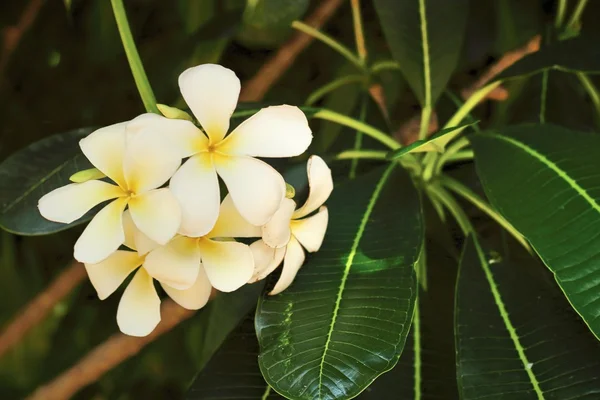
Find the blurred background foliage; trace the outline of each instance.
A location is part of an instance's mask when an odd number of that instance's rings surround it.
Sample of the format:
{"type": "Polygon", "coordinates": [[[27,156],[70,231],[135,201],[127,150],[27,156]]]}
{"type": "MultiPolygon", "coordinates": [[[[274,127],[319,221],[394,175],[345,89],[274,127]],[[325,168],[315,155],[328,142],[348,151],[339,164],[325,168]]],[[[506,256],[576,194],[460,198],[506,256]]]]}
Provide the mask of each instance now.
{"type": "MultiPolygon", "coordinates": [[[[10,56],[0,63],[0,161],[24,146],[49,135],[81,127],[106,125],[131,118],[144,111],[123,51],[109,0],[32,0],[40,5],[35,19],[10,56]]],[[[321,3],[317,0],[127,0],[125,4],[137,44],[159,103],[182,106],[176,78],[187,67],[203,63],[219,63],[234,70],[244,82],[292,35],[291,21],[303,18],[321,3]]],[[[73,364],[118,329],[114,321],[119,295],[100,303],[87,280],[53,309],[52,315],[27,335],[18,346],[0,359],[0,399],[19,399],[73,364]]],[[[213,324],[226,325],[226,313],[207,310],[186,321],[81,392],[77,399],[181,399],[193,377],[216,346],[204,346],[211,340],[219,342],[223,337],[207,338],[205,327],[207,317],[213,324]]],[[[448,87],[457,94],[507,51],[523,45],[535,34],[544,33],[553,20],[555,1],[546,0],[471,0],[466,38],[457,69],[448,87]]],[[[25,303],[46,286],[72,259],[72,244],[82,228],[50,236],[22,238],[0,231],[0,324],[5,324],[25,303]]],[[[266,95],[265,102],[303,104],[314,90],[336,78],[355,73],[355,67],[321,43],[314,42],[266,95]]],[[[584,131],[598,129],[598,119],[586,93],[574,75],[551,71],[549,76],[547,121],[584,131]]],[[[542,75],[508,81],[509,99],[499,102],[488,102],[477,109],[477,117],[487,126],[538,120],[542,75]]],[[[374,103],[370,102],[366,119],[373,125],[392,132],[418,112],[418,103],[398,71],[385,71],[377,78],[383,87],[390,115],[389,127],[374,103]]],[[[314,139],[312,152],[324,155],[353,146],[353,135],[339,135],[344,128],[325,122],[313,122],[314,139]]],[[[369,60],[391,60],[371,1],[361,0],[369,60]]],[[[357,82],[325,96],[318,105],[358,117],[360,99],[366,92],[364,84],[357,82]]],[[[354,39],[349,1],[344,3],[322,30],[353,49],[354,39]]],[[[7,0],[0,2],[0,30],[4,33],[19,21],[31,1],[7,0]]],[[[428,240],[445,252],[435,264],[447,264],[442,276],[451,281],[456,267],[456,252],[451,235],[428,240]]],[[[585,35],[599,37],[600,2],[588,2],[581,26],[585,35]]],[[[435,110],[443,120],[456,106],[444,95],[435,110]]],[[[455,173],[477,185],[472,168],[457,167],[455,173]]],[[[489,237],[501,240],[497,229],[489,229],[489,237]]],[[[448,337],[448,329],[440,329],[439,338],[448,337]]],[[[338,163],[333,168],[349,168],[338,163]]]]}

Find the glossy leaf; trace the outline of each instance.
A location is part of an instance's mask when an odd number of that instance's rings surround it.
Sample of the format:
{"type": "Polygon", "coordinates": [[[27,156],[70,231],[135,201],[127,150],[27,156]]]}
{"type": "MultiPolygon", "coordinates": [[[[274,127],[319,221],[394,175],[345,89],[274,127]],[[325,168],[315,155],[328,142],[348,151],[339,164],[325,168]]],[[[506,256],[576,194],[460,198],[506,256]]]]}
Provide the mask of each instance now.
{"type": "Polygon", "coordinates": [[[477,134],[470,137],[475,153],[476,168],[488,198],[493,205],[529,242],[555,276],[557,281],[573,306],[596,335],[600,336],[600,262],[600,238],[597,234],[600,228],[600,136],[573,131],[553,125],[546,124],[516,126],[477,134]]]}
{"type": "Polygon", "coordinates": [[[375,378],[395,365],[402,351],[412,318],[416,293],[416,280],[414,266],[422,245],[423,231],[419,195],[406,171],[393,165],[360,177],[336,188],[327,203],[330,214],[328,231],[322,248],[308,259],[291,286],[280,295],[263,298],[259,303],[256,319],[256,327],[261,349],[259,360],[261,370],[267,382],[279,393],[294,399],[346,399],[354,397],[367,387],[375,378]],[[400,197],[396,196],[398,189],[404,194],[400,197]]]}
{"type": "Polygon", "coordinates": [[[600,371],[600,344],[571,310],[563,297],[540,276],[533,276],[532,271],[501,260],[497,253],[483,251],[476,238],[470,237],[466,243],[461,260],[457,285],[456,316],[457,360],[457,376],[462,399],[551,399],[598,398],[600,394],[600,383],[597,378],[600,371]]]}
{"type": "Polygon", "coordinates": [[[67,225],[48,221],[41,216],[37,207],[38,200],[45,194],[59,187],[71,183],[68,177],[81,170],[89,169],[91,165],[79,150],[79,140],[93,131],[93,128],[83,128],[61,134],[54,135],[34,143],[27,147],[13,154],[0,164],[0,226],[4,229],[13,233],[24,235],[42,235],[60,231],[89,220],[89,215],[83,217],[79,220],[67,225]]]}
{"type": "Polygon", "coordinates": [[[597,41],[586,37],[578,37],[578,38],[556,42],[542,48],[538,51],[523,58],[507,69],[498,76],[496,80],[501,80],[513,78],[521,76],[525,76],[549,70],[555,70],[567,72],[600,73],[600,51],[597,45],[597,41]]]}
{"type": "Polygon", "coordinates": [[[468,0],[373,0],[387,41],[393,56],[398,62],[407,81],[423,106],[432,106],[437,100],[445,88],[458,62],[465,33],[468,10],[468,0]]]}

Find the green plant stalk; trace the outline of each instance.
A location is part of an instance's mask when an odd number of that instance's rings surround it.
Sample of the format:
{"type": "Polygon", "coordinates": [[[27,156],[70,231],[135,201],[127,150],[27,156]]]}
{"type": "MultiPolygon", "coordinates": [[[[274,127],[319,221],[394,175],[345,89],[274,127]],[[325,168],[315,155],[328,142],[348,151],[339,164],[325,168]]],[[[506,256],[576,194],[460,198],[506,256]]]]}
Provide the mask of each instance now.
{"type": "Polygon", "coordinates": [[[390,70],[401,71],[400,65],[395,61],[381,61],[373,64],[372,63],[371,70],[371,74],[377,75],[378,74],[385,70],[390,70]]]}
{"type": "Polygon", "coordinates": [[[360,0],[351,0],[351,4],[354,30],[357,50],[358,55],[363,65],[365,65],[367,54],[362,23],[362,20],[360,8],[360,0]]]}
{"type": "Polygon", "coordinates": [[[145,108],[147,112],[155,113],[161,115],[157,107],[155,97],[148,79],[131,33],[131,31],[122,0],[111,0],[113,11],[124,48],[138,91],[140,95],[145,108]]]}
{"type": "Polygon", "coordinates": [[[463,210],[450,193],[449,193],[442,187],[436,184],[430,184],[426,186],[428,195],[434,197],[448,209],[455,219],[464,235],[466,236],[475,231],[469,219],[463,210]]]}
{"type": "MultiPolygon", "coordinates": [[[[367,107],[368,101],[368,95],[364,94],[361,101],[360,108],[359,121],[364,122],[366,118],[367,107]]],[[[355,135],[354,152],[360,150],[362,146],[362,134],[360,131],[356,131],[355,135]]],[[[351,164],[349,178],[352,179],[356,177],[356,172],[358,167],[358,163],[359,159],[357,158],[353,158],[351,164]]]]}
{"type": "Polygon", "coordinates": [[[386,160],[387,151],[369,150],[347,150],[336,155],[334,159],[337,160],[361,159],[376,160],[386,160]]]}
{"type": "Polygon", "coordinates": [[[547,96],[548,78],[549,72],[548,70],[544,70],[542,74],[542,89],[541,94],[540,107],[539,120],[542,125],[546,122],[545,114],[546,116],[546,102],[547,96]]]}
{"type": "Polygon", "coordinates": [[[594,106],[596,112],[597,118],[600,118],[600,95],[597,89],[593,83],[585,73],[579,72],[576,75],[589,96],[594,106]]]}
{"type": "Polygon", "coordinates": [[[419,140],[421,140],[426,139],[429,128],[432,111],[431,105],[427,105],[422,108],[422,109],[420,125],[419,134],[419,140]]]}
{"type": "Polygon", "coordinates": [[[361,75],[347,75],[334,80],[320,87],[310,94],[305,103],[308,107],[312,105],[329,93],[349,84],[356,83],[365,82],[365,77],[361,75]]]}
{"type": "Polygon", "coordinates": [[[440,174],[445,164],[456,154],[461,150],[466,147],[470,144],[466,137],[462,137],[448,147],[444,153],[440,155],[435,164],[435,169],[432,175],[436,175],[440,174]]]}
{"type": "Polygon", "coordinates": [[[446,175],[442,175],[439,180],[442,185],[465,199],[474,205],[494,220],[510,234],[529,252],[533,254],[533,250],[525,238],[502,216],[492,208],[490,204],[489,204],[464,184],[446,175]]]}
{"type": "Polygon", "coordinates": [[[556,29],[560,29],[564,21],[565,14],[567,2],[567,0],[558,0],[557,12],[555,22],[555,27],[556,29]]]}
{"type": "Polygon", "coordinates": [[[461,151],[454,154],[450,156],[445,159],[446,163],[449,163],[463,161],[471,160],[474,158],[474,154],[473,150],[464,150],[466,151],[461,151]]]}
{"type": "Polygon", "coordinates": [[[292,27],[326,44],[330,47],[335,50],[349,61],[358,67],[361,71],[365,71],[366,69],[360,59],[351,51],[346,47],[331,37],[300,21],[295,21],[292,23],[292,27]]]}
{"type": "Polygon", "coordinates": [[[575,28],[579,26],[581,17],[585,8],[587,4],[588,0],[579,0],[579,2],[576,7],[568,23],[567,22],[566,30],[577,29],[575,28]]]}
{"type": "Polygon", "coordinates": [[[492,91],[501,84],[501,81],[495,81],[479,89],[470,96],[466,101],[455,113],[448,121],[443,128],[447,128],[459,125],[482,100],[492,91]]]}

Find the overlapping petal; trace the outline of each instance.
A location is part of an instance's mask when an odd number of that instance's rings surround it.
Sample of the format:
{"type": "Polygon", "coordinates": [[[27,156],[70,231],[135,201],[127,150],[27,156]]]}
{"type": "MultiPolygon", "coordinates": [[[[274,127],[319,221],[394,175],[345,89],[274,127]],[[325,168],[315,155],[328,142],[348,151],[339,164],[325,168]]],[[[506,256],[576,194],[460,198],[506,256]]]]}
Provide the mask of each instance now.
{"type": "Polygon", "coordinates": [[[160,313],[160,299],[155,289],[152,277],[146,272],[144,268],[140,268],[135,275],[127,287],[120,301],[117,312],[117,322],[120,329],[123,333],[133,336],[143,337],[151,333],[161,320],[160,313]]]}
{"type": "Polygon", "coordinates": [[[261,226],[268,222],[279,207],[285,195],[285,183],[281,175],[273,168],[261,160],[245,156],[236,156],[214,155],[214,163],[218,173],[224,181],[236,207],[244,219],[254,225],[261,226]]]}
{"type": "Polygon", "coordinates": [[[290,221],[295,209],[296,204],[293,200],[285,198],[282,202],[280,207],[270,220],[262,228],[262,239],[267,245],[273,248],[278,248],[285,247],[291,238],[290,221]]]}
{"type": "Polygon", "coordinates": [[[235,206],[230,195],[228,194],[221,203],[218,220],[212,230],[207,236],[213,238],[252,237],[260,237],[262,233],[260,227],[251,224],[243,218],[235,206]]]}
{"type": "Polygon", "coordinates": [[[125,130],[128,122],[123,122],[101,128],[93,132],[79,142],[82,152],[95,167],[123,188],[127,187],[124,175],[123,163],[125,150],[125,130]]]}
{"type": "Polygon", "coordinates": [[[206,235],[214,226],[219,215],[220,197],[218,178],[212,162],[212,154],[202,153],[192,157],[175,173],[170,182],[170,189],[181,205],[182,217],[179,232],[187,236],[198,237],[206,235]]]}
{"type": "Polygon", "coordinates": [[[218,150],[224,153],[234,155],[242,155],[262,157],[290,157],[302,154],[308,147],[312,140],[312,134],[306,116],[298,107],[285,105],[264,108],[243,122],[218,146],[218,150]]]}
{"type": "Polygon", "coordinates": [[[296,219],[301,218],[309,214],[324,204],[330,195],[333,189],[333,182],[330,169],[321,157],[314,155],[309,158],[307,165],[307,170],[310,192],[305,204],[294,213],[293,218],[296,219]]]}
{"type": "Polygon", "coordinates": [[[125,241],[125,236],[123,228],[122,215],[127,202],[127,198],[120,198],[113,201],[106,206],[93,218],[75,244],[74,249],[74,256],[79,262],[94,264],[98,263],[106,258],[117,249],[125,241]]]}
{"type": "Polygon", "coordinates": [[[153,241],[159,244],[165,244],[175,235],[178,230],[181,223],[181,209],[177,200],[168,188],[163,188],[150,191],[134,197],[129,200],[129,209],[133,220],[137,228],[149,238],[153,241]]]}
{"type": "Polygon", "coordinates": [[[223,242],[202,238],[199,243],[203,265],[207,275],[213,287],[222,292],[230,292],[236,290],[247,282],[252,276],[254,269],[254,261],[252,253],[248,245],[231,241],[223,242]]]}
{"type": "Polygon", "coordinates": [[[286,248],[273,248],[269,246],[262,240],[257,240],[249,246],[253,254],[255,265],[254,273],[248,283],[252,283],[264,279],[280,265],[286,252],[286,248]]]}
{"type": "Polygon", "coordinates": [[[96,264],[85,264],[85,268],[88,274],[90,281],[96,290],[99,298],[103,301],[116,290],[130,273],[142,264],[143,260],[135,251],[129,251],[117,250],[104,260],[96,264]]]}
{"type": "Polygon", "coordinates": [[[177,236],[166,245],[157,248],[150,252],[146,257],[143,266],[153,278],[175,289],[182,290],[190,288],[196,282],[201,259],[200,251],[197,244],[197,239],[190,238],[183,236],[177,236]]]}
{"type": "Polygon", "coordinates": [[[299,242],[293,237],[292,237],[286,248],[281,276],[273,289],[268,295],[275,295],[280,293],[289,287],[293,281],[295,277],[305,260],[305,254],[299,242]]]}
{"type": "Polygon", "coordinates": [[[202,265],[200,265],[197,278],[194,284],[190,288],[183,290],[175,289],[163,283],[161,285],[169,297],[170,297],[181,306],[190,310],[197,310],[203,307],[209,300],[211,293],[212,287],[202,265]]]}
{"type": "Polygon", "coordinates": [[[38,203],[38,207],[41,215],[45,218],[52,221],[63,223],[70,223],[80,218],[88,211],[99,203],[125,195],[122,189],[117,186],[101,181],[95,180],[91,180],[86,182],[69,184],[65,186],[58,188],[48,193],[41,198],[38,203]]]}
{"type": "Polygon", "coordinates": [[[323,205],[316,214],[304,219],[291,221],[291,229],[292,233],[301,244],[307,251],[312,252],[318,251],[322,244],[326,231],[328,223],[328,209],[323,205]]]}
{"type": "Polygon", "coordinates": [[[183,97],[197,119],[210,138],[212,143],[216,143],[223,139],[228,131],[230,118],[236,107],[241,87],[240,81],[233,71],[216,64],[205,64],[185,70],[179,77],[179,86],[183,97]]]}

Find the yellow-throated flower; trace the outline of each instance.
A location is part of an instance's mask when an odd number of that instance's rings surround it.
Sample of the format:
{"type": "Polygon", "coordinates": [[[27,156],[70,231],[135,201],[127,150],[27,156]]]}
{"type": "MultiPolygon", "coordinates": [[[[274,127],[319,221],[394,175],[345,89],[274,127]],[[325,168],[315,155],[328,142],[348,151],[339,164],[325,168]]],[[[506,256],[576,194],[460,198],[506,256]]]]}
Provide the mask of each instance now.
{"type": "Polygon", "coordinates": [[[330,169],[320,157],[312,155],[307,164],[307,170],[309,185],[309,195],[304,205],[296,210],[296,203],[290,199],[284,199],[281,206],[267,224],[262,227],[262,239],[255,242],[250,246],[253,252],[255,261],[255,271],[249,283],[263,279],[279,266],[283,260],[283,267],[280,278],[273,289],[269,294],[274,295],[283,291],[291,284],[305,259],[304,247],[309,253],[318,251],[322,243],[326,232],[328,221],[328,209],[323,205],[333,190],[333,183],[330,169]],[[311,216],[307,216],[318,208],[318,212],[311,216]]]}

